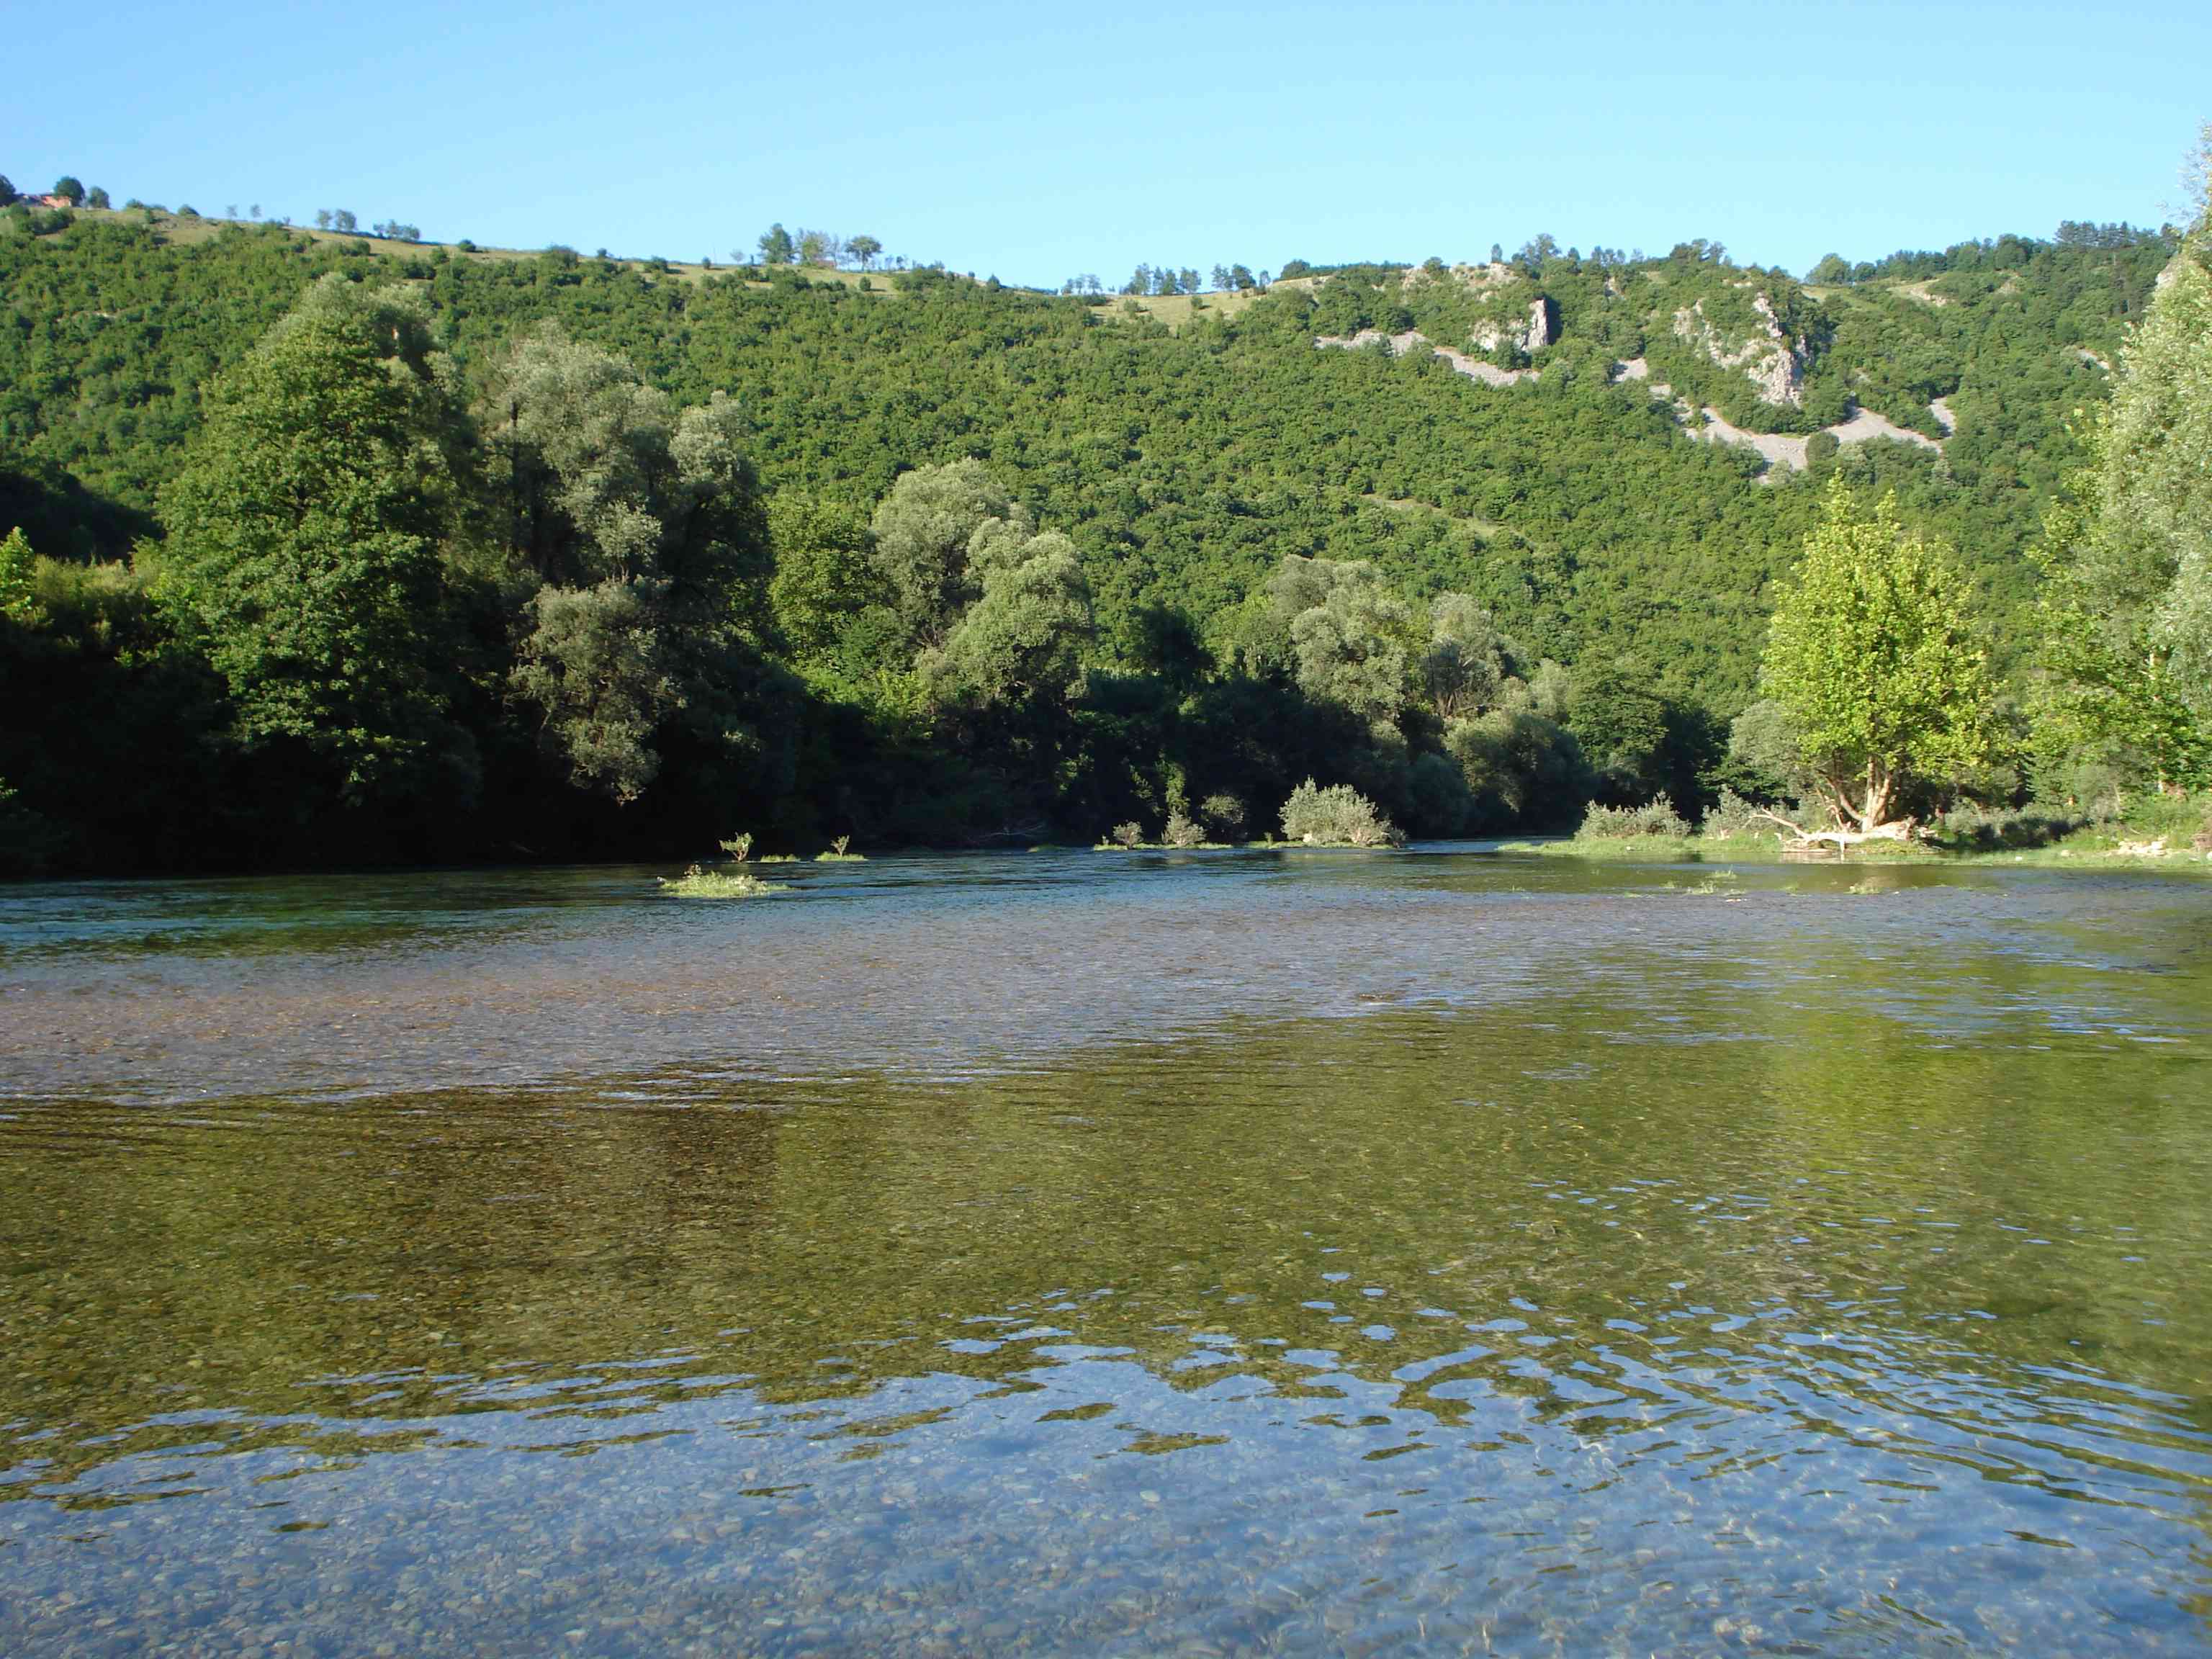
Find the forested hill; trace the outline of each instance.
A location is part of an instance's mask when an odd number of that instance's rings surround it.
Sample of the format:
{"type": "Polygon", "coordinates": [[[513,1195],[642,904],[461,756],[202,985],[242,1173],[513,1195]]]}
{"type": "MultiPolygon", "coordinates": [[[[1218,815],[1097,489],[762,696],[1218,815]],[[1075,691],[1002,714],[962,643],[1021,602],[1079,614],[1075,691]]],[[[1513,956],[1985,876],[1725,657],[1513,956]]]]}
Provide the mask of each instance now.
{"type": "Polygon", "coordinates": [[[567,252],[513,258],[239,227],[186,244],[166,224],[118,213],[56,226],[17,215],[0,235],[0,527],[20,522],[41,553],[112,558],[157,528],[152,510],[198,421],[200,392],[326,272],[418,284],[462,373],[480,382],[501,344],[552,319],[573,337],[623,355],[684,405],[725,391],[741,402],[764,486],[868,507],[907,468],[978,456],[1042,525],[1073,538],[1094,592],[1102,665],[1133,661],[1146,606],[1176,610],[1218,645],[1286,553],[1367,559],[1415,598],[1449,588],[1475,595],[1529,657],[1608,665],[1725,718],[1748,700],[1772,578],[1792,562],[1827,473],[1896,488],[1910,518],[1954,541],[1976,574],[2003,656],[2021,649],[2032,578],[2023,554],[2074,452],[2068,416],[2105,394],[2108,364],[2176,244],[2163,232],[2009,238],[1853,269],[1824,261],[1822,286],[1734,264],[1703,243],[1648,261],[1534,248],[1514,262],[1293,270],[1266,294],[1150,299],[1054,296],[922,270],[871,279],[790,268],[710,273],[567,252]]]}

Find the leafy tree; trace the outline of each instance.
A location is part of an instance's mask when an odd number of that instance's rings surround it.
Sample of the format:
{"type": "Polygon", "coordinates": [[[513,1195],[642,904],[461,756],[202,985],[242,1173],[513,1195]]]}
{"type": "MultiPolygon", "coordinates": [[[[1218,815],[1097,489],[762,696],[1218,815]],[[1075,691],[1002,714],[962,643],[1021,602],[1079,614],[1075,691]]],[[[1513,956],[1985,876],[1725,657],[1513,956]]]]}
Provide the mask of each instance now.
{"type": "Polygon", "coordinates": [[[332,228],[334,217],[333,210],[327,208],[317,209],[313,220],[318,228],[326,230],[332,228]]]}
{"type": "Polygon", "coordinates": [[[770,267],[791,264],[796,257],[796,246],[790,234],[780,222],[772,225],[758,240],[757,245],[761,263],[770,267]]]}
{"type": "Polygon", "coordinates": [[[821,657],[831,652],[856,617],[885,598],[884,585],[872,557],[868,524],[864,515],[836,501],[793,492],[781,492],[768,501],[768,517],[775,565],[769,592],[779,629],[802,657],[821,657]]]}
{"type": "Polygon", "coordinates": [[[444,644],[439,552],[455,524],[459,411],[450,370],[432,345],[427,303],[404,289],[372,289],[327,276],[210,392],[206,420],[161,501],[168,533],[158,593],[177,626],[201,646],[230,690],[236,735],[248,746],[287,743],[326,760],[348,800],[453,786],[468,775],[469,745],[449,720],[452,651],[444,644]]]}
{"type": "Polygon", "coordinates": [[[20,199],[19,193],[6,175],[0,175],[0,208],[11,205],[20,199]]]}
{"type": "Polygon", "coordinates": [[[1904,527],[1893,495],[1886,495],[1870,516],[1859,514],[1841,477],[1827,486],[1819,524],[1806,538],[1804,563],[1774,611],[1760,682],[1797,732],[1801,763],[1838,822],[1869,835],[1893,828],[1901,791],[1914,781],[1941,784],[1985,763],[1996,735],[1985,653],[1970,623],[1968,582],[1948,549],[1904,527]]]}
{"type": "Polygon", "coordinates": [[[104,187],[94,186],[87,192],[83,204],[88,208],[98,210],[106,210],[111,208],[111,199],[108,192],[104,187]]]}
{"type": "Polygon", "coordinates": [[[1472,715],[1498,702],[1510,672],[1507,646],[1488,611],[1469,595],[1449,592],[1438,595],[1430,606],[1430,641],[1419,665],[1421,694],[1440,721],[1472,715]]]}
{"type": "Polygon", "coordinates": [[[753,690],[754,634],[766,619],[768,530],[737,407],[723,397],[678,412],[666,394],[644,384],[629,362],[545,327],[520,343],[500,367],[482,406],[506,516],[510,568],[531,591],[512,685],[542,713],[544,738],[577,785],[628,803],[659,775],[667,726],[682,714],[708,748],[738,759],[757,746],[744,707],[753,690]]]}
{"type": "Polygon", "coordinates": [[[2124,349],[2112,402],[2089,417],[2086,462],[2047,521],[2044,659],[2055,678],[2045,702],[2044,751],[2110,757],[2141,776],[2198,781],[2212,766],[2212,227],[2203,216],[2162,277],[2142,325],[2124,349]]]}
{"type": "Polygon", "coordinates": [[[872,270],[877,258],[882,253],[883,246],[878,240],[870,235],[861,234],[849,238],[846,244],[846,253],[864,270],[872,270]]]}
{"type": "Polygon", "coordinates": [[[20,526],[13,528],[0,544],[0,616],[16,621],[27,620],[36,608],[32,580],[35,560],[30,544],[20,526]]]}
{"type": "Polygon", "coordinates": [[[1568,707],[1565,722],[1607,793],[1622,800],[1644,799],[1662,787],[1668,733],[1665,701],[1652,690],[1653,677],[1631,662],[1608,659],[1579,665],[1568,707]]]}
{"type": "Polygon", "coordinates": [[[1016,522],[994,519],[979,529],[971,542],[971,562],[981,580],[981,595],[951,630],[939,660],[929,665],[928,674],[985,706],[1065,703],[1076,684],[1093,629],[1090,589],[1074,544],[1057,532],[1030,535],[1016,522]]]}
{"type": "Polygon", "coordinates": [[[358,228],[356,216],[350,210],[335,210],[332,216],[332,227],[337,233],[354,234],[358,228]]]}
{"type": "Polygon", "coordinates": [[[981,590],[969,562],[970,543],[986,526],[996,521],[1024,536],[1034,532],[1026,510],[1013,504],[982,462],[970,459],[902,474],[876,512],[871,524],[876,565],[892,593],[894,607],[908,639],[916,646],[942,644],[961,611],[981,590]]]}
{"type": "Polygon", "coordinates": [[[64,175],[56,182],[50,194],[60,198],[67,204],[73,207],[82,204],[85,196],[85,187],[75,176],[64,175]]]}
{"type": "Polygon", "coordinates": [[[828,266],[836,262],[837,243],[834,236],[826,232],[802,228],[797,236],[797,257],[799,263],[811,266],[828,266]]]}
{"type": "Polygon", "coordinates": [[[1297,684],[1310,696],[1342,705],[1376,726],[1394,722],[1403,702],[1413,638],[1413,611],[1367,562],[1310,560],[1291,556],[1274,580],[1278,612],[1289,614],[1289,635],[1297,684]]]}

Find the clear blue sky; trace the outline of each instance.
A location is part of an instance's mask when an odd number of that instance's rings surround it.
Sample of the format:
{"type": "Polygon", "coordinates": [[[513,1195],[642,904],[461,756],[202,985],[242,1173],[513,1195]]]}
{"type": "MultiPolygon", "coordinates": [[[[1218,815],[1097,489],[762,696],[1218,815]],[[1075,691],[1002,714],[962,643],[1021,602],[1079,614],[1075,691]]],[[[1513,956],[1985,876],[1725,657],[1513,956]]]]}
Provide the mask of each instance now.
{"type": "Polygon", "coordinates": [[[9,89],[0,116],[0,173],[40,190],[65,170],[125,198],[310,217],[319,206],[416,223],[430,239],[723,259],[774,222],[875,235],[893,252],[1040,286],[1089,271],[1117,286],[1136,264],[1478,257],[1547,230],[1564,245],[1665,248],[1695,235],[1722,240],[1737,259],[1802,270],[1831,249],[1855,258],[2014,229],[2047,234],[2061,217],[2157,222],[2182,203],[2179,163],[2212,106],[2212,2],[2120,6],[1623,0],[1617,3],[957,5],[866,0],[654,5],[134,3],[8,0],[9,89]]]}

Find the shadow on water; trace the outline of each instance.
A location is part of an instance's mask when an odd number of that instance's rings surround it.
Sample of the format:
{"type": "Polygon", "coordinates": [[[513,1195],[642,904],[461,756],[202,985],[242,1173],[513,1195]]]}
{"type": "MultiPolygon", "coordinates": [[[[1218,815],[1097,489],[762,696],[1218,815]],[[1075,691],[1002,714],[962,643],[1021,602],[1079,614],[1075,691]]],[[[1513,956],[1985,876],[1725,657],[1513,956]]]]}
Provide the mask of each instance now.
{"type": "Polygon", "coordinates": [[[313,889],[198,902],[290,946],[139,953],[116,910],[70,944],[6,918],[10,1103],[0,1121],[0,1650],[122,1652],[162,1640],[208,1650],[594,1651],[2175,1650],[2212,1644],[2211,903],[2156,882],[1919,877],[1855,893],[1861,872],[1589,870],[1535,860],[1079,856],[810,871],[791,903],[686,908],[641,893],[642,872],[458,878],[442,896],[338,883],[325,911],[422,916],[379,935],[313,934],[313,889]],[[116,1062],[97,1043],[133,997],[169,1006],[165,1036],[116,1062]]]}

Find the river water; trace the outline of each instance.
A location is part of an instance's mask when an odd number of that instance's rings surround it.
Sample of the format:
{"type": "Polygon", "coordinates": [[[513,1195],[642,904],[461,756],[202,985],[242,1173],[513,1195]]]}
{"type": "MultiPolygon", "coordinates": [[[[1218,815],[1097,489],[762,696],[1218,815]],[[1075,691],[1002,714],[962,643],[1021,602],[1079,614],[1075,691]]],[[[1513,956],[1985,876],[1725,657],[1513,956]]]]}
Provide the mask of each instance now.
{"type": "Polygon", "coordinates": [[[2069,872],[1601,866],[1443,849],[1399,855],[1079,854],[787,867],[791,891],[744,903],[669,900],[636,868],[0,889],[0,1653],[567,1654],[2212,1652],[2212,882],[2069,872]]]}

